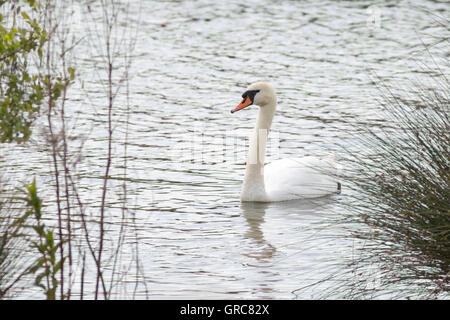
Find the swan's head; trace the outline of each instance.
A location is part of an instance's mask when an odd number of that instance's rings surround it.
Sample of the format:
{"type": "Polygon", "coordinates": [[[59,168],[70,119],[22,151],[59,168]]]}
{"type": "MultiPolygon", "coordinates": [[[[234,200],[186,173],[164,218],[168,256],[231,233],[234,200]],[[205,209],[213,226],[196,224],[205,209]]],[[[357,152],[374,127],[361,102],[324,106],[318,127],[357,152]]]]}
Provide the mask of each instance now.
{"type": "Polygon", "coordinates": [[[254,104],[264,108],[266,105],[270,105],[274,106],[276,103],[276,97],[275,92],[271,85],[267,83],[263,82],[257,82],[250,85],[247,89],[242,95],[242,101],[230,112],[233,113],[254,104]]]}

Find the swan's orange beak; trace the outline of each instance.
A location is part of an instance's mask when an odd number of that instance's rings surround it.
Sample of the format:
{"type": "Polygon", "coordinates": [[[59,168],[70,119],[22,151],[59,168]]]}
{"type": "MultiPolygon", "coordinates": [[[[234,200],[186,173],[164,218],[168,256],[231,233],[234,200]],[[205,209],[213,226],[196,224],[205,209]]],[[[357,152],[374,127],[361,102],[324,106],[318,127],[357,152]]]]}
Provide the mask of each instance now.
{"type": "Polygon", "coordinates": [[[247,96],[232,110],[231,109],[231,113],[237,112],[238,111],[252,104],[254,102],[250,99],[251,98],[247,96]]]}

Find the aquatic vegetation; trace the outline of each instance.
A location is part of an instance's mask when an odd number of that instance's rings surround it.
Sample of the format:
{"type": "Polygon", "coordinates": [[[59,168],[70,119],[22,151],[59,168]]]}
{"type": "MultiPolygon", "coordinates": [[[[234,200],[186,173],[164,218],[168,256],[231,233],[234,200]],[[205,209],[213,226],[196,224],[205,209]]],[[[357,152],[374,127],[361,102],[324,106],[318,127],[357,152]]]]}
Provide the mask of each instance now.
{"type": "Polygon", "coordinates": [[[347,169],[338,177],[343,183],[346,201],[340,203],[342,215],[335,223],[341,224],[348,232],[348,238],[353,240],[354,255],[348,259],[348,264],[331,276],[316,283],[318,285],[329,281],[328,289],[324,291],[323,297],[364,298],[428,298],[448,296],[450,289],[450,82],[442,72],[430,79],[430,83],[411,84],[408,95],[402,95],[380,82],[379,88],[382,96],[383,117],[387,121],[376,127],[362,127],[359,142],[345,150],[342,161],[347,169]]]}
{"type": "MultiPolygon", "coordinates": [[[[450,96],[450,83],[443,73],[433,80],[433,90],[416,84],[411,90],[409,99],[395,95],[389,88],[384,87],[380,88],[384,96],[384,111],[387,117],[396,127],[384,127],[380,130],[369,130],[362,140],[362,147],[368,150],[369,156],[350,153],[348,159],[353,168],[350,176],[345,177],[349,188],[355,191],[353,203],[346,218],[348,222],[366,226],[361,230],[354,230],[350,233],[356,238],[365,241],[364,249],[354,265],[357,270],[373,263],[378,265],[377,274],[379,287],[371,291],[392,288],[394,296],[405,298],[409,296],[408,285],[419,286],[424,297],[437,296],[450,290],[450,96]],[[396,291],[397,285],[406,289],[396,291]]],[[[354,294],[359,290],[350,290],[354,294]]]]}
{"type": "Polygon", "coordinates": [[[36,274],[34,284],[40,287],[44,290],[47,300],[55,300],[59,283],[58,280],[59,272],[66,258],[64,255],[61,260],[58,260],[58,252],[63,244],[63,241],[60,242],[56,240],[53,229],[46,227],[42,220],[42,214],[41,210],[42,206],[42,200],[39,198],[35,180],[30,184],[25,186],[24,192],[26,195],[25,199],[28,209],[25,214],[27,216],[33,216],[33,222],[31,226],[37,235],[37,239],[31,240],[32,246],[36,248],[39,253],[37,261],[31,266],[30,271],[31,273],[36,274]]]}
{"type": "Polygon", "coordinates": [[[2,196],[0,200],[0,300],[5,298],[14,296],[13,290],[28,272],[31,265],[24,253],[28,247],[28,242],[26,238],[26,223],[29,213],[17,213],[17,210],[14,210],[14,205],[12,199],[3,196],[6,192],[5,187],[7,184],[2,176],[0,179],[0,188],[2,196]]]}

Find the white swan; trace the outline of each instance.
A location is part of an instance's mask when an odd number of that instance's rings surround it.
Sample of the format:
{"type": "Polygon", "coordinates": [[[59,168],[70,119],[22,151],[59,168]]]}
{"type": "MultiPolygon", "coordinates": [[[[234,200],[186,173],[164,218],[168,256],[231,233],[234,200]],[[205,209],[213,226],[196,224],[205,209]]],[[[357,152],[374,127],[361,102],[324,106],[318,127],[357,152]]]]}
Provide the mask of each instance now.
{"type": "Polygon", "coordinates": [[[332,178],[332,173],[337,170],[332,158],[320,159],[313,157],[294,158],[277,160],[264,167],[264,160],[268,135],[276,108],[276,97],[274,89],[267,83],[259,82],[250,85],[242,96],[242,102],[231,111],[233,113],[254,104],[259,106],[255,129],[251,135],[244,180],[241,195],[241,201],[270,202],[319,197],[340,192],[341,187],[339,182],[332,178]]]}

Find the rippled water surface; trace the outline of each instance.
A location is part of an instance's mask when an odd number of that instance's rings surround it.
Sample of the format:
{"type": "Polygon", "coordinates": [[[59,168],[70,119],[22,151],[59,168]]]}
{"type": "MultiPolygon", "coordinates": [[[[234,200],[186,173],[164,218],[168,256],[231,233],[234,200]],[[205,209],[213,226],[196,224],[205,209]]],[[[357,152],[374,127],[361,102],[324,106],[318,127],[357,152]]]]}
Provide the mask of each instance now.
{"type": "MultiPolygon", "coordinates": [[[[406,79],[419,79],[425,74],[419,62],[434,65],[422,43],[433,43],[437,16],[449,17],[449,3],[433,1],[388,1],[376,6],[369,1],[143,1],[131,4],[130,24],[139,24],[131,69],[128,129],[127,124],[124,91],[118,96],[114,114],[114,155],[109,210],[112,232],[121,224],[121,207],[124,141],[127,131],[127,191],[129,213],[136,218],[137,226],[127,237],[139,243],[139,257],[147,291],[140,285],[136,298],[313,298],[319,295],[318,289],[302,290],[300,296],[295,290],[330,275],[340,262],[352,255],[352,242],[344,239],[344,231],[326,222],[339,214],[335,204],[346,200],[345,185],[342,194],[325,199],[268,204],[240,204],[239,195],[244,172],[247,137],[254,124],[256,107],[231,115],[230,111],[238,102],[247,85],[255,81],[268,81],[277,88],[278,108],[273,124],[267,161],[290,156],[340,154],[342,146],[350,146],[359,133],[354,130],[355,123],[379,124],[379,94],[374,83],[378,77],[395,86],[406,79]]],[[[77,168],[82,194],[90,209],[98,207],[106,156],[106,114],[104,92],[94,79],[89,61],[82,61],[78,71],[86,84],[76,84],[68,103],[74,134],[84,134],[86,138],[82,159],[77,168]]],[[[29,171],[36,172],[45,197],[46,187],[54,183],[50,170],[48,153],[38,146],[2,146],[0,165],[14,179],[28,181],[29,171]]],[[[437,47],[431,47],[435,59],[449,59],[437,47]]],[[[117,297],[124,297],[127,292],[118,292],[117,297]]]]}

